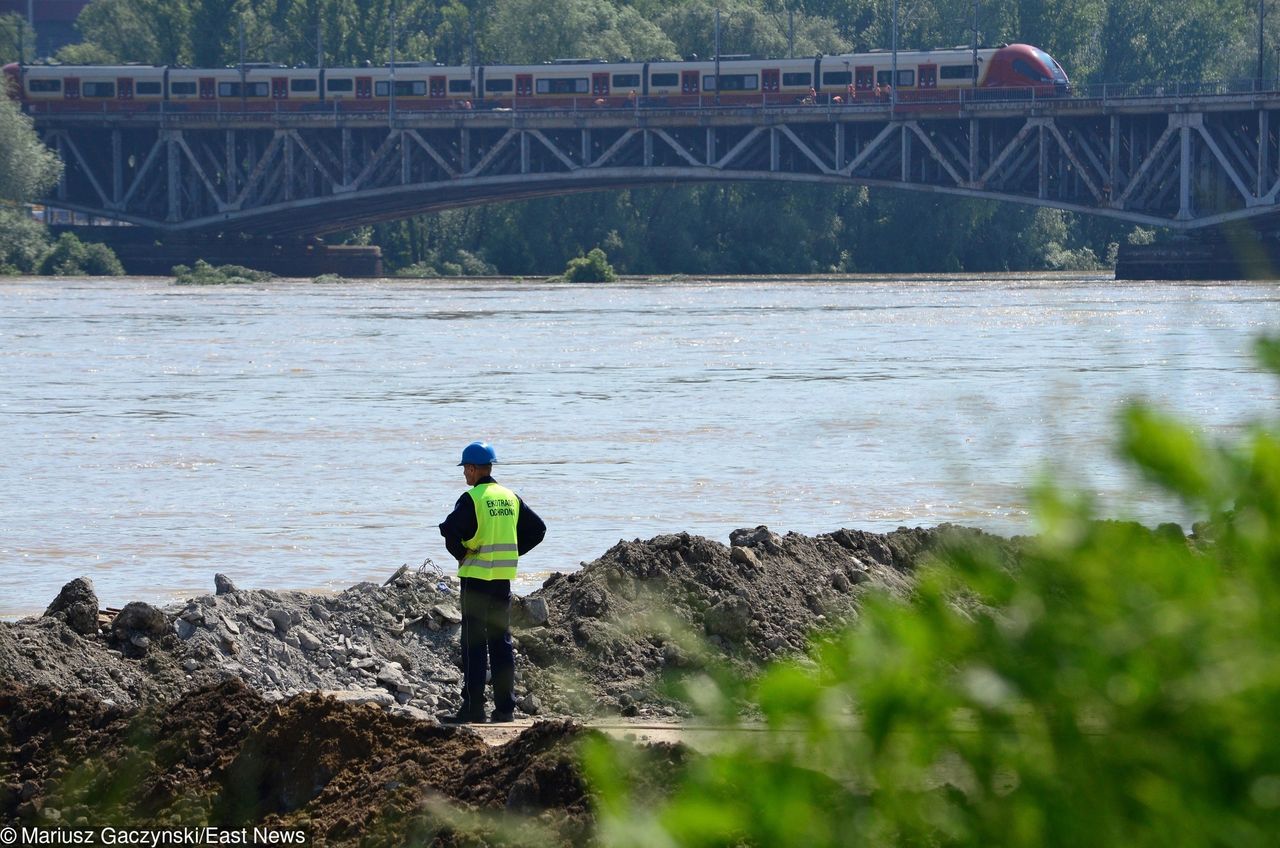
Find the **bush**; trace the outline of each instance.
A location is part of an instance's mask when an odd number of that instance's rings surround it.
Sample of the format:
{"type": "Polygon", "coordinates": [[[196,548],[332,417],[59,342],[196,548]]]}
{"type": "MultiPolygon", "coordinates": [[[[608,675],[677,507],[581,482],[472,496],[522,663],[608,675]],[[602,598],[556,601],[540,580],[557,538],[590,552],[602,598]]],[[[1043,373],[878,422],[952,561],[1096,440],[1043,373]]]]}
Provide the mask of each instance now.
{"type": "Polygon", "coordinates": [[[120,276],[126,272],[112,250],[106,245],[98,243],[85,243],[72,233],[62,233],[42,262],[40,268],[41,273],[58,276],[120,276]]]}
{"type": "Polygon", "coordinates": [[[431,251],[426,258],[411,265],[403,267],[395,271],[395,276],[410,278],[433,278],[443,276],[493,276],[497,274],[496,268],[481,257],[467,250],[460,249],[455,251],[452,259],[446,259],[437,251],[431,251]]]}
{"type": "Polygon", "coordinates": [[[203,260],[197,260],[193,268],[183,265],[174,266],[172,270],[177,285],[226,285],[259,283],[275,279],[275,275],[241,266],[228,264],[214,267],[203,260]]]}
{"type": "Polygon", "coordinates": [[[614,269],[608,262],[606,254],[599,248],[593,248],[585,257],[580,256],[570,260],[562,278],[570,282],[611,282],[617,279],[614,269]]]}
{"type": "Polygon", "coordinates": [[[24,212],[16,209],[0,209],[0,265],[7,269],[6,273],[27,274],[38,272],[43,259],[49,251],[49,237],[47,228],[24,212]]]}
{"type": "MultiPolygon", "coordinates": [[[[1190,428],[1147,406],[1131,405],[1121,414],[1121,452],[1138,471],[1206,519],[1189,539],[1172,524],[1152,531],[1131,523],[1096,520],[1088,500],[1045,484],[1035,496],[1041,532],[1009,563],[992,546],[945,550],[922,575],[910,603],[869,596],[858,623],[815,649],[810,662],[778,665],[754,685],[754,698],[770,732],[740,736],[708,756],[656,807],[632,803],[620,749],[595,741],[587,749],[587,767],[600,796],[600,832],[606,844],[751,845],[1108,846],[1268,846],[1280,829],[1280,578],[1280,435],[1256,426],[1236,446],[1212,445],[1190,428]]],[[[1260,343],[1259,359],[1280,375],[1280,340],[1260,343]]],[[[725,688],[703,679],[701,701],[723,710],[725,688]]]]}

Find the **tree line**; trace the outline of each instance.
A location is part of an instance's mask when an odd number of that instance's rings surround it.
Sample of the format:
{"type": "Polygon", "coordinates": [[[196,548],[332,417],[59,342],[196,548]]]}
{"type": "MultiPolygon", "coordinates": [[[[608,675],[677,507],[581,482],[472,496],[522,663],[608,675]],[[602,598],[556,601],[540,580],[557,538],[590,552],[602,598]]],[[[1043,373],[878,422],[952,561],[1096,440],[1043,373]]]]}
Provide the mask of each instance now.
{"type": "MultiPolygon", "coordinates": [[[[341,240],[381,245],[388,266],[413,272],[557,274],[571,258],[600,246],[620,273],[724,273],[972,271],[1103,267],[1120,241],[1151,238],[1126,226],[1052,210],[853,187],[676,184],[668,187],[563,197],[459,210],[383,224],[346,234],[341,240]]],[[[240,61],[242,39],[247,60],[301,65],[351,66],[389,61],[393,31],[397,59],[449,63],[533,62],[570,57],[651,59],[714,54],[716,8],[721,12],[721,52],[773,56],[827,54],[886,47],[891,43],[894,0],[354,0],[94,0],[77,21],[84,41],[59,50],[56,60],[68,63],[136,62],[221,67],[240,61]]],[[[968,45],[976,32],[980,44],[1026,41],[1053,53],[1077,84],[1247,78],[1257,74],[1257,6],[1236,0],[981,0],[949,0],[899,0],[899,46],[903,49],[968,45]]],[[[0,20],[0,58],[10,62],[20,55],[24,28],[11,16],[0,20]]],[[[1263,38],[1272,53],[1264,74],[1277,75],[1280,24],[1263,38]]]]}

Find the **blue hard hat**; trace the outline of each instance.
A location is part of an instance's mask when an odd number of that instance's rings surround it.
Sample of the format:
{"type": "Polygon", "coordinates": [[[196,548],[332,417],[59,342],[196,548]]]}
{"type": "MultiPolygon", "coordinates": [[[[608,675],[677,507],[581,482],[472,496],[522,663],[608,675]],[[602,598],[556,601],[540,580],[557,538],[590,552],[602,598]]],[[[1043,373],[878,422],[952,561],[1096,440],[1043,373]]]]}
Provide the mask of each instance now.
{"type": "Polygon", "coordinates": [[[484,441],[476,441],[471,443],[464,448],[459,466],[468,465],[489,465],[497,462],[496,453],[493,447],[484,441]]]}

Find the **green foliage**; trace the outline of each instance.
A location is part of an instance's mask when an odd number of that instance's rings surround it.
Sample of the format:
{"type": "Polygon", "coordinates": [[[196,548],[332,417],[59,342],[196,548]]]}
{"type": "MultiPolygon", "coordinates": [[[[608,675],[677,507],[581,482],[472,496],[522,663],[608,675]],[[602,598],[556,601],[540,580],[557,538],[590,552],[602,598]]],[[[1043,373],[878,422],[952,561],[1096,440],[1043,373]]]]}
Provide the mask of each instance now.
{"type": "Polygon", "coordinates": [[[32,126],[31,120],[18,109],[15,102],[4,96],[0,96],[0,200],[21,202],[36,199],[56,183],[62,172],[62,163],[55,154],[41,143],[32,126]]]}
{"type": "Polygon", "coordinates": [[[62,233],[55,242],[52,249],[43,259],[40,266],[40,273],[58,276],[119,276],[124,274],[124,269],[112,250],[108,246],[98,243],[84,243],[73,233],[62,233]]]}
{"type": "MultiPolygon", "coordinates": [[[[715,54],[715,10],[721,9],[721,53],[782,57],[789,56],[788,40],[789,28],[788,16],[781,7],[749,0],[726,0],[718,3],[707,0],[692,0],[684,3],[663,4],[657,10],[656,23],[674,42],[678,56],[694,53],[709,58],[715,54]]],[[[797,9],[795,16],[795,36],[794,55],[802,57],[821,52],[831,54],[849,51],[853,43],[843,36],[833,21],[797,9]]]]}
{"type": "Polygon", "coordinates": [[[25,59],[28,63],[36,57],[35,37],[24,16],[14,13],[0,15],[0,66],[25,59]]]}
{"type": "Polygon", "coordinates": [[[49,235],[46,227],[21,209],[0,207],[0,264],[6,274],[30,274],[36,272],[49,249],[49,235]]]}
{"type": "Polygon", "coordinates": [[[675,58],[677,48],[658,26],[646,19],[633,7],[611,3],[607,0],[494,0],[488,20],[486,44],[488,56],[497,61],[522,63],[574,57],[627,58],[675,58]]]}
{"type": "Polygon", "coordinates": [[[1254,52],[1249,45],[1256,42],[1256,17],[1248,4],[1223,4],[1216,0],[1181,0],[1172,4],[1154,0],[1113,0],[1107,3],[1100,42],[1100,58],[1097,82],[1178,81],[1221,78],[1225,76],[1251,77],[1254,52]]]}
{"type": "Polygon", "coordinates": [[[275,275],[241,266],[229,264],[214,266],[202,260],[197,260],[193,267],[178,265],[172,269],[176,285],[229,285],[258,283],[275,279],[275,275]]]}
{"type": "Polygon", "coordinates": [[[615,271],[608,261],[606,254],[599,248],[594,248],[584,256],[579,256],[570,260],[563,275],[563,279],[569,282],[613,282],[616,278],[615,271]]]}
{"type": "Polygon", "coordinates": [[[1153,244],[1156,239],[1156,232],[1152,229],[1135,226],[1126,238],[1128,244],[1135,245],[1142,245],[1153,244]]]}
{"type": "MultiPolygon", "coordinates": [[[[736,737],[692,767],[664,802],[632,799],[625,760],[611,744],[593,743],[585,761],[600,800],[602,840],[611,845],[673,845],[1186,846],[1270,846],[1280,827],[1280,619],[1280,435],[1255,425],[1235,444],[1218,444],[1166,414],[1136,403],[1122,413],[1120,451],[1140,473],[1207,519],[1190,539],[1172,524],[1153,532],[1134,523],[1096,520],[1088,499],[1044,484],[1035,496],[1040,529],[1010,562],[994,547],[958,545],[939,552],[908,603],[870,595],[858,623],[815,648],[811,663],[782,664],[766,674],[754,691],[769,731],[736,737]]],[[[1280,338],[1258,343],[1259,360],[1280,375],[1280,338]]]]}
{"type": "Polygon", "coordinates": [[[124,270],[111,248],[102,244],[81,242],[74,234],[64,233],[51,246],[48,228],[21,209],[0,208],[0,272],[7,274],[39,274],[63,276],[118,276],[124,274],[124,270]]]}
{"type": "Polygon", "coordinates": [[[409,278],[431,278],[443,276],[464,277],[495,276],[496,272],[494,268],[475,255],[463,249],[458,249],[452,259],[444,259],[439,252],[433,252],[425,258],[410,265],[395,270],[395,276],[409,278]]]}

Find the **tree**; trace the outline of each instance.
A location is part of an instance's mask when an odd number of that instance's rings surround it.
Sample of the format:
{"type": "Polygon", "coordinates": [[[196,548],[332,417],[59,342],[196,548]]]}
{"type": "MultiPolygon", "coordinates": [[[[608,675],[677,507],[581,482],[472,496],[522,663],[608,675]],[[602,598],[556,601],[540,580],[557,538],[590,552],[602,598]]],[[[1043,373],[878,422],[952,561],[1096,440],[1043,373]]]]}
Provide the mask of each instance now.
{"type": "Polygon", "coordinates": [[[0,16],[0,65],[24,60],[30,62],[36,57],[35,35],[24,17],[17,14],[11,13],[0,16]]]}
{"type": "MultiPolygon", "coordinates": [[[[156,23],[147,18],[146,0],[96,0],[83,9],[77,20],[77,26],[87,43],[98,48],[99,55],[115,63],[129,61],[162,64],[170,62],[177,63],[184,61],[181,54],[166,61],[165,52],[158,35],[156,23]]],[[[175,0],[173,6],[185,6],[185,0],[175,0]]]]}
{"type": "Polygon", "coordinates": [[[53,186],[61,176],[62,164],[54,152],[43,145],[34,131],[30,118],[21,113],[15,102],[6,97],[0,97],[0,201],[25,202],[37,199],[53,186]]]}
{"type": "Polygon", "coordinates": [[[0,207],[0,275],[35,273],[49,249],[47,228],[27,214],[25,210],[0,207]]]}
{"type": "Polygon", "coordinates": [[[1172,82],[1219,78],[1233,70],[1239,71],[1239,56],[1254,56],[1247,48],[1250,17],[1240,3],[1222,4],[1216,0],[1178,0],[1172,3],[1153,0],[1107,0],[1100,44],[1100,78],[1106,82],[1172,82]]]}
{"type": "MultiPolygon", "coordinates": [[[[788,16],[784,8],[764,6],[752,0],[727,0],[723,3],[716,3],[711,0],[691,0],[682,4],[669,6],[657,16],[657,23],[675,44],[679,56],[695,53],[703,57],[713,57],[715,52],[715,13],[718,7],[721,11],[721,53],[777,57],[786,57],[790,54],[788,16]]],[[[799,12],[795,16],[794,56],[812,56],[816,53],[835,54],[851,50],[852,42],[844,39],[833,21],[799,12]]]]}
{"type": "Polygon", "coordinates": [[[676,47],[657,25],[644,18],[634,8],[614,5],[606,0],[495,0],[486,27],[484,60],[511,63],[529,63],[564,58],[670,58],[676,56],[676,47]]]}

